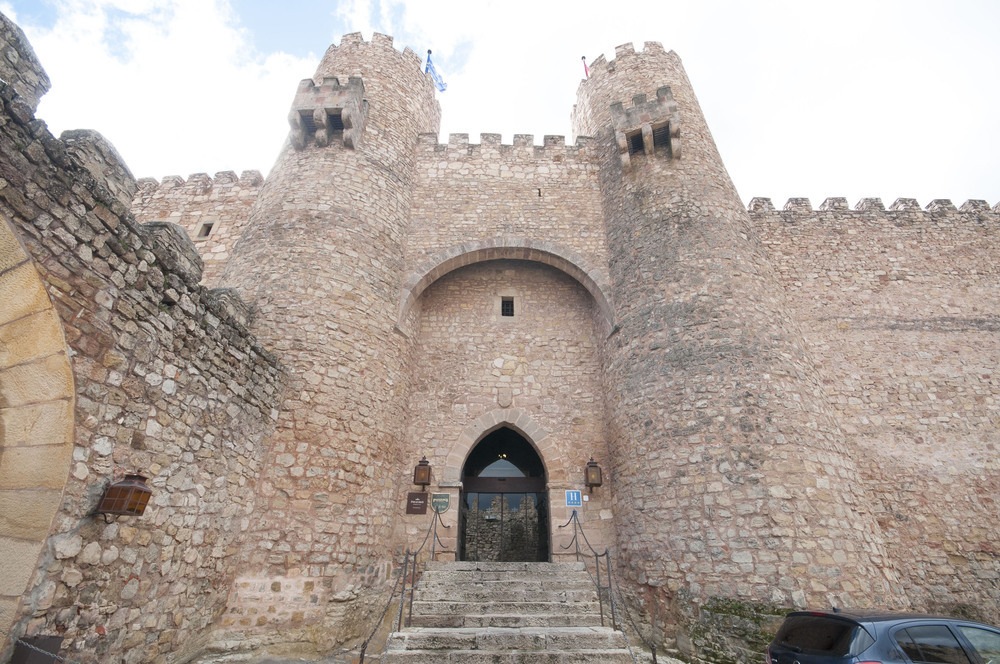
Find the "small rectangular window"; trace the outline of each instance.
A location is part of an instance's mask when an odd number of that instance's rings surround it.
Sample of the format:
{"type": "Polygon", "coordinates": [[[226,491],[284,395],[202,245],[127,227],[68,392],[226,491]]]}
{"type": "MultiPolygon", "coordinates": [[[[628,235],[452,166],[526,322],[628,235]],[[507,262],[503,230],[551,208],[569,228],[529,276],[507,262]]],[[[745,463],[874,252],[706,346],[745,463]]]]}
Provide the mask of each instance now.
{"type": "Polygon", "coordinates": [[[204,222],[199,228],[197,235],[198,238],[205,238],[209,237],[215,223],[209,222],[204,222]]]}
{"type": "Polygon", "coordinates": [[[628,147],[630,155],[639,153],[640,154],[644,152],[644,144],[641,130],[628,135],[627,136],[628,147]]]}
{"type": "Polygon", "coordinates": [[[514,301],[513,297],[502,297],[501,302],[501,315],[507,317],[514,317],[514,301]]]}
{"type": "Polygon", "coordinates": [[[334,131],[344,131],[344,126],[341,111],[328,111],[327,113],[331,129],[334,131]]]}

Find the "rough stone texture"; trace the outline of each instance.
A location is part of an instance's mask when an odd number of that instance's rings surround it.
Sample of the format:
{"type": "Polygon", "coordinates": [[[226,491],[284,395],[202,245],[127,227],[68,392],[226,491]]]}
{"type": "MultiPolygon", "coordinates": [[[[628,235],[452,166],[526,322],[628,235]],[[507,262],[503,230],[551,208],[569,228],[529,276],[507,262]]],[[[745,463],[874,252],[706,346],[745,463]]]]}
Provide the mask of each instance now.
{"type": "MultiPolygon", "coordinates": [[[[500,422],[491,422],[464,436],[466,426],[502,407],[502,391],[510,391],[510,403],[530,425],[503,417],[505,425],[523,434],[540,452],[546,468],[550,495],[549,520],[552,556],[573,555],[575,550],[562,550],[571,534],[557,527],[567,522],[571,512],[565,507],[564,490],[577,489],[589,456],[605,461],[608,457],[599,349],[601,341],[600,318],[594,301],[578,282],[553,267],[525,261],[495,260],[456,269],[437,280],[421,297],[411,368],[413,379],[407,411],[406,458],[416,460],[425,454],[438,473],[436,480],[448,484],[460,481],[461,467],[475,443],[500,422]],[[500,302],[502,296],[514,298],[514,317],[501,317],[500,302]]],[[[611,543],[609,488],[596,492],[580,511],[595,546],[601,548],[611,543]]],[[[445,515],[445,523],[455,526],[452,532],[441,534],[447,548],[456,550],[458,494],[455,490],[452,501],[456,508],[445,515]]],[[[408,517],[410,540],[424,530],[426,517],[408,517]]],[[[404,467],[398,505],[405,499],[403,492],[413,489],[406,476],[413,469],[404,467]]]]}
{"type": "Polygon", "coordinates": [[[32,114],[46,78],[17,31],[5,22],[0,157],[0,546],[0,607],[17,633],[64,635],[65,654],[80,661],[177,662],[208,652],[219,661],[252,651],[315,658],[368,632],[380,614],[404,549],[422,540],[431,516],[402,516],[412,466],[425,454],[433,465],[431,491],[450,495],[435,557],[455,558],[463,465],[478,442],[502,426],[521,434],[543,461],[548,489],[549,556],[571,555],[564,490],[583,489],[583,467],[592,454],[605,469],[605,482],[578,511],[593,544],[611,547],[641,628],[659,645],[700,661],[756,660],[757,642],[786,607],[902,605],[998,621],[997,432],[999,399],[996,231],[1000,210],[983,202],[883,202],[792,199],[780,212],[765,198],[742,209],[677,56],[652,43],[597,59],[578,94],[574,138],[517,136],[506,146],[495,133],[437,141],[439,109],[420,58],[381,35],[343,37],[292,101],[293,136],[265,183],[253,172],[135,182],[110,145],[94,132],[68,132],[56,140],[32,114]],[[149,472],[155,497],[145,516],[107,524],[88,515],[108,480],[139,468],[149,472]],[[516,315],[508,320],[498,312],[502,298],[513,298],[516,315]],[[331,118],[347,108],[343,134],[331,118]]]}
{"type": "MultiPolygon", "coordinates": [[[[365,137],[351,148],[336,140],[324,146],[287,144],[258,198],[245,231],[226,267],[221,283],[235,287],[258,310],[255,327],[261,338],[281,355],[291,374],[266,470],[259,486],[262,510],[254,525],[255,546],[244,552],[249,578],[296,576],[332,578],[334,584],[393,558],[397,545],[392,536],[399,483],[410,342],[396,330],[404,240],[409,221],[417,134],[436,131],[441,111],[416,53],[394,49],[391,38],[378,34],[368,43],[350,34],[325,54],[313,80],[362,78],[368,107],[365,137]],[[275,270],[260,270],[261,265],[282,266],[275,270]]],[[[358,634],[366,628],[367,614],[361,610],[329,612],[324,629],[309,631],[291,625],[282,631],[286,639],[312,641],[358,634]]]]}
{"type": "Polygon", "coordinates": [[[41,98],[51,87],[50,81],[21,29],[4,15],[0,13],[0,65],[0,80],[11,86],[28,112],[33,114],[41,98]]]}
{"type": "Polygon", "coordinates": [[[603,153],[602,186],[618,332],[609,339],[605,352],[612,430],[610,444],[617,471],[613,508],[629,577],[638,585],[653,587],[652,599],[685,630],[687,606],[719,597],[784,605],[891,605],[905,602],[858,469],[822,391],[814,362],[779,290],[774,287],[775,275],[750,228],[750,221],[729,180],[677,56],[649,42],[641,53],[622,46],[613,62],[597,61],[579,91],[575,132],[595,134],[603,153]],[[667,150],[631,155],[631,172],[625,172],[604,109],[641,91],[652,92],[669,84],[681,116],[683,157],[675,161],[667,150]]]}
{"type": "Polygon", "coordinates": [[[255,490],[283,386],[280,364],[196,282],[197,252],[184,256],[185,234],[141,233],[127,209],[137,186],[111,146],[93,132],[71,132],[56,140],[41,122],[23,114],[24,102],[14,86],[0,85],[0,312],[0,519],[2,627],[18,635],[62,635],[64,655],[78,661],[152,662],[196,652],[224,603],[256,501],[255,490]],[[107,523],[91,513],[108,482],[136,469],[148,473],[154,496],[144,516],[107,523]]]}
{"type": "Polygon", "coordinates": [[[972,617],[999,622],[997,584],[1000,532],[995,525],[1000,489],[997,431],[1000,425],[997,366],[1000,362],[1000,309],[995,294],[1000,286],[1000,262],[995,237],[1000,215],[981,201],[968,201],[957,211],[949,201],[937,201],[924,211],[902,198],[888,210],[863,200],[854,211],[827,203],[814,212],[809,204],[776,212],[766,199],[754,199],[761,210],[753,215],[756,227],[816,361],[827,399],[834,409],[864,479],[892,559],[905,573],[899,577],[912,603],[939,611],[972,610],[972,617]]]}
{"type": "Polygon", "coordinates": [[[138,222],[167,221],[178,225],[185,229],[197,247],[204,261],[203,283],[210,287],[217,286],[222,270],[245,226],[252,206],[259,194],[263,179],[259,171],[243,171],[239,178],[232,170],[216,173],[214,179],[203,173],[191,175],[186,182],[178,176],[167,176],[159,183],[153,178],[143,178],[138,181],[138,190],[131,208],[138,222]]]}

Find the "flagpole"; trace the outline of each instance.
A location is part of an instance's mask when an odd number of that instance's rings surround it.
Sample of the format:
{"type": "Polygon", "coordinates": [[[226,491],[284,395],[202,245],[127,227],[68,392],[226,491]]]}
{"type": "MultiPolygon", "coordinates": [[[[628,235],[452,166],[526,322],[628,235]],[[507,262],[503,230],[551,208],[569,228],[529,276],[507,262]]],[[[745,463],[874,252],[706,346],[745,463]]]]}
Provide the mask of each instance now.
{"type": "Polygon", "coordinates": [[[586,62],[586,56],[582,56],[581,59],[582,60],[585,73],[585,78],[589,79],[589,69],[586,62]]]}

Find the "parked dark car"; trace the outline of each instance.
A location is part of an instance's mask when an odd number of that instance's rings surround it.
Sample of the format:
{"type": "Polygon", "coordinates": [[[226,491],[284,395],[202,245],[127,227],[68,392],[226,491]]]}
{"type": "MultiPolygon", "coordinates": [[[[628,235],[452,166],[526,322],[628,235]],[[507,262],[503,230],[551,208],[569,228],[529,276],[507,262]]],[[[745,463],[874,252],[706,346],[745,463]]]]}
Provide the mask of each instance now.
{"type": "Polygon", "coordinates": [[[834,611],[830,612],[795,612],[788,614],[767,651],[767,664],[1000,664],[1000,629],[984,624],[959,619],[918,614],[834,611]]]}

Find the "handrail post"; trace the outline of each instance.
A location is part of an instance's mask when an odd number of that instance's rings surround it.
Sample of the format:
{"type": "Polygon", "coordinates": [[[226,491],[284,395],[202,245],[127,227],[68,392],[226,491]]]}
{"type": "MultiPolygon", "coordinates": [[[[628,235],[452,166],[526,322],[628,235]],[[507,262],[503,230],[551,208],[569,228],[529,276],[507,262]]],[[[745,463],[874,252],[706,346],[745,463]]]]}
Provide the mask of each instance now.
{"type": "Polygon", "coordinates": [[[403,609],[406,599],[406,581],[409,559],[409,549],[407,549],[404,556],[404,563],[401,578],[401,588],[400,603],[396,623],[397,625],[401,624],[403,609]]]}
{"type": "Polygon", "coordinates": [[[611,604],[612,618],[612,629],[619,629],[623,632],[625,631],[624,627],[618,619],[617,614],[614,597],[614,593],[611,566],[610,557],[610,553],[607,549],[604,554],[606,560],[608,584],[609,600],[611,604]]]}
{"type": "Polygon", "coordinates": [[[599,608],[602,628],[605,625],[603,611],[603,595],[601,583],[599,556],[595,550],[595,559],[596,581],[599,603],[599,608]]]}
{"type": "Polygon", "coordinates": [[[430,559],[432,562],[435,558],[435,551],[437,536],[437,524],[440,517],[439,513],[435,509],[433,519],[433,529],[431,551],[430,555],[430,559]]]}
{"type": "Polygon", "coordinates": [[[414,558],[411,573],[410,596],[408,606],[408,610],[406,624],[407,627],[411,626],[412,612],[412,607],[415,591],[417,564],[417,553],[413,553],[414,558]]]}

